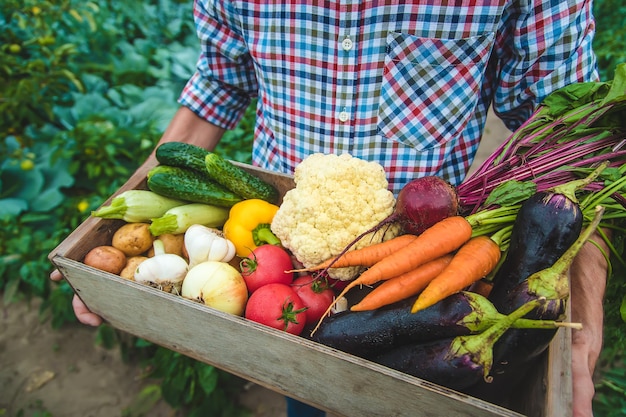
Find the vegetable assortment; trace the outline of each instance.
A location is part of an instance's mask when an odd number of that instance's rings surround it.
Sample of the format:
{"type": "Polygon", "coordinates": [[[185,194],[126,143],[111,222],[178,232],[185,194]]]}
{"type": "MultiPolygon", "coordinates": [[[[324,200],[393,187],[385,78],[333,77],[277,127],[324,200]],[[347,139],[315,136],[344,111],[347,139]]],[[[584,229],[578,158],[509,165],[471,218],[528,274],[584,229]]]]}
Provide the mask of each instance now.
{"type": "Polygon", "coordinates": [[[605,239],[612,251],[605,256],[622,260],[605,231],[618,235],[625,230],[620,222],[626,217],[626,129],[620,121],[626,116],[626,66],[619,67],[614,82],[573,84],[550,95],[534,115],[465,181],[455,188],[438,177],[423,177],[409,182],[395,198],[388,190],[383,168],[348,155],[313,154],[300,163],[294,175],[296,187],[281,197],[273,187],[213,153],[181,143],[162,144],[155,153],[160,164],[147,175],[147,192],[122,194],[92,214],[99,217],[121,219],[143,232],[141,251],[117,244],[93,249],[112,261],[102,261],[88,255],[84,263],[118,274],[137,255],[134,279],[215,308],[334,348],[401,371],[493,402],[502,402],[538,356],[544,353],[559,327],[578,329],[581,324],[568,322],[565,312],[569,297],[568,270],[575,255],[594,232],[605,239]],[[168,235],[184,237],[183,249],[172,263],[163,258],[164,246],[159,239],[168,235]],[[485,292],[475,292],[480,282],[485,292]],[[160,275],[148,280],[144,275],[160,275]]]}

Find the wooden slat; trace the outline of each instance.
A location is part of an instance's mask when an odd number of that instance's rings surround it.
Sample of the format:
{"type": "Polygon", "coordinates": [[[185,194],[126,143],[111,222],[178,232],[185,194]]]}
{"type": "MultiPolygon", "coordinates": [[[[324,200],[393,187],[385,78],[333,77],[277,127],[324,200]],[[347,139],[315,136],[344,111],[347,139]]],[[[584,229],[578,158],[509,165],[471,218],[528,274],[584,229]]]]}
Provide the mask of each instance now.
{"type": "MultiPolygon", "coordinates": [[[[546,376],[547,383],[546,392],[545,411],[544,416],[548,417],[553,416],[561,416],[568,417],[573,415],[573,408],[572,401],[573,397],[572,374],[571,364],[572,362],[572,356],[571,346],[572,340],[571,329],[562,328],[557,333],[550,346],[547,357],[546,376]]],[[[567,317],[571,317],[571,303],[567,303],[567,317]]]]}

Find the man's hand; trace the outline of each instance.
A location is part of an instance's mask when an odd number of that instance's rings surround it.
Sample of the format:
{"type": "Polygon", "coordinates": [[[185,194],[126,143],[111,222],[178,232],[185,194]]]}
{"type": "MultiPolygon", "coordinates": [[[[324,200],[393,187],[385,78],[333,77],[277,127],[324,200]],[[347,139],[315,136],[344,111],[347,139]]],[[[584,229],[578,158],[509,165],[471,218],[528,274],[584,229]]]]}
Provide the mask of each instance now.
{"type": "MultiPolygon", "coordinates": [[[[86,306],[79,297],[75,294],[73,298],[72,304],[74,312],[77,318],[81,323],[92,326],[99,326],[102,322],[102,318],[88,310],[86,306]]],[[[57,282],[63,279],[62,274],[58,270],[54,270],[50,275],[50,279],[57,282]]]]}
{"type": "MultiPolygon", "coordinates": [[[[593,377],[595,367],[602,348],[603,336],[603,301],[606,284],[607,264],[603,254],[592,242],[587,242],[575,259],[570,270],[571,276],[571,301],[572,321],[582,323],[583,330],[572,330],[572,368],[573,390],[573,417],[593,417],[592,402],[595,392],[593,377]]],[[[608,255],[608,249],[598,236],[592,238],[608,255]]]]}

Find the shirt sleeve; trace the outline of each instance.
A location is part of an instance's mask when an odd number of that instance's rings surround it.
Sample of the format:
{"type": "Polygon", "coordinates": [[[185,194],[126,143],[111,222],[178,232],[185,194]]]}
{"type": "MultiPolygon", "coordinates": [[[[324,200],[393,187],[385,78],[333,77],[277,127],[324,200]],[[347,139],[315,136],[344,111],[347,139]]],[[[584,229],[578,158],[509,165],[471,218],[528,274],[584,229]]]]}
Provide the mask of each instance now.
{"type": "Polygon", "coordinates": [[[558,89],[569,84],[577,82],[596,81],[598,77],[596,58],[592,48],[592,43],[595,32],[595,21],[592,14],[591,0],[552,0],[546,1],[524,0],[516,0],[505,10],[500,34],[494,51],[496,55],[496,79],[493,106],[495,112],[511,130],[517,129],[532,113],[546,96],[558,89]]]}
{"type": "Polygon", "coordinates": [[[225,129],[231,129],[235,127],[243,115],[252,98],[257,95],[258,86],[251,58],[237,24],[236,12],[228,2],[195,0],[194,5],[194,19],[201,48],[201,52],[197,64],[196,71],[184,88],[179,99],[180,104],[187,107],[202,118],[225,129]]]}

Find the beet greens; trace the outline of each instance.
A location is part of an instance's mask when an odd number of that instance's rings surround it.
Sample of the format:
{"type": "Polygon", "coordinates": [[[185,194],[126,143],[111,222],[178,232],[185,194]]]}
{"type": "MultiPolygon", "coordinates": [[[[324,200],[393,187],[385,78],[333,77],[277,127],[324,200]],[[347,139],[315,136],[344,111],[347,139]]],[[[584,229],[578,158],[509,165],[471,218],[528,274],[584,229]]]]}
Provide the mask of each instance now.
{"type": "MultiPolygon", "coordinates": [[[[617,67],[615,79],[609,82],[575,83],[558,90],[547,97],[534,114],[487,158],[476,171],[457,186],[461,213],[472,213],[492,207],[494,203],[486,200],[496,188],[509,181],[525,182],[530,181],[536,185],[536,191],[543,191],[577,179],[581,169],[592,168],[606,160],[610,167],[618,167],[626,163],[626,127],[623,122],[626,117],[626,64],[617,67]]],[[[598,189],[602,184],[589,184],[587,190],[598,189]]]]}

